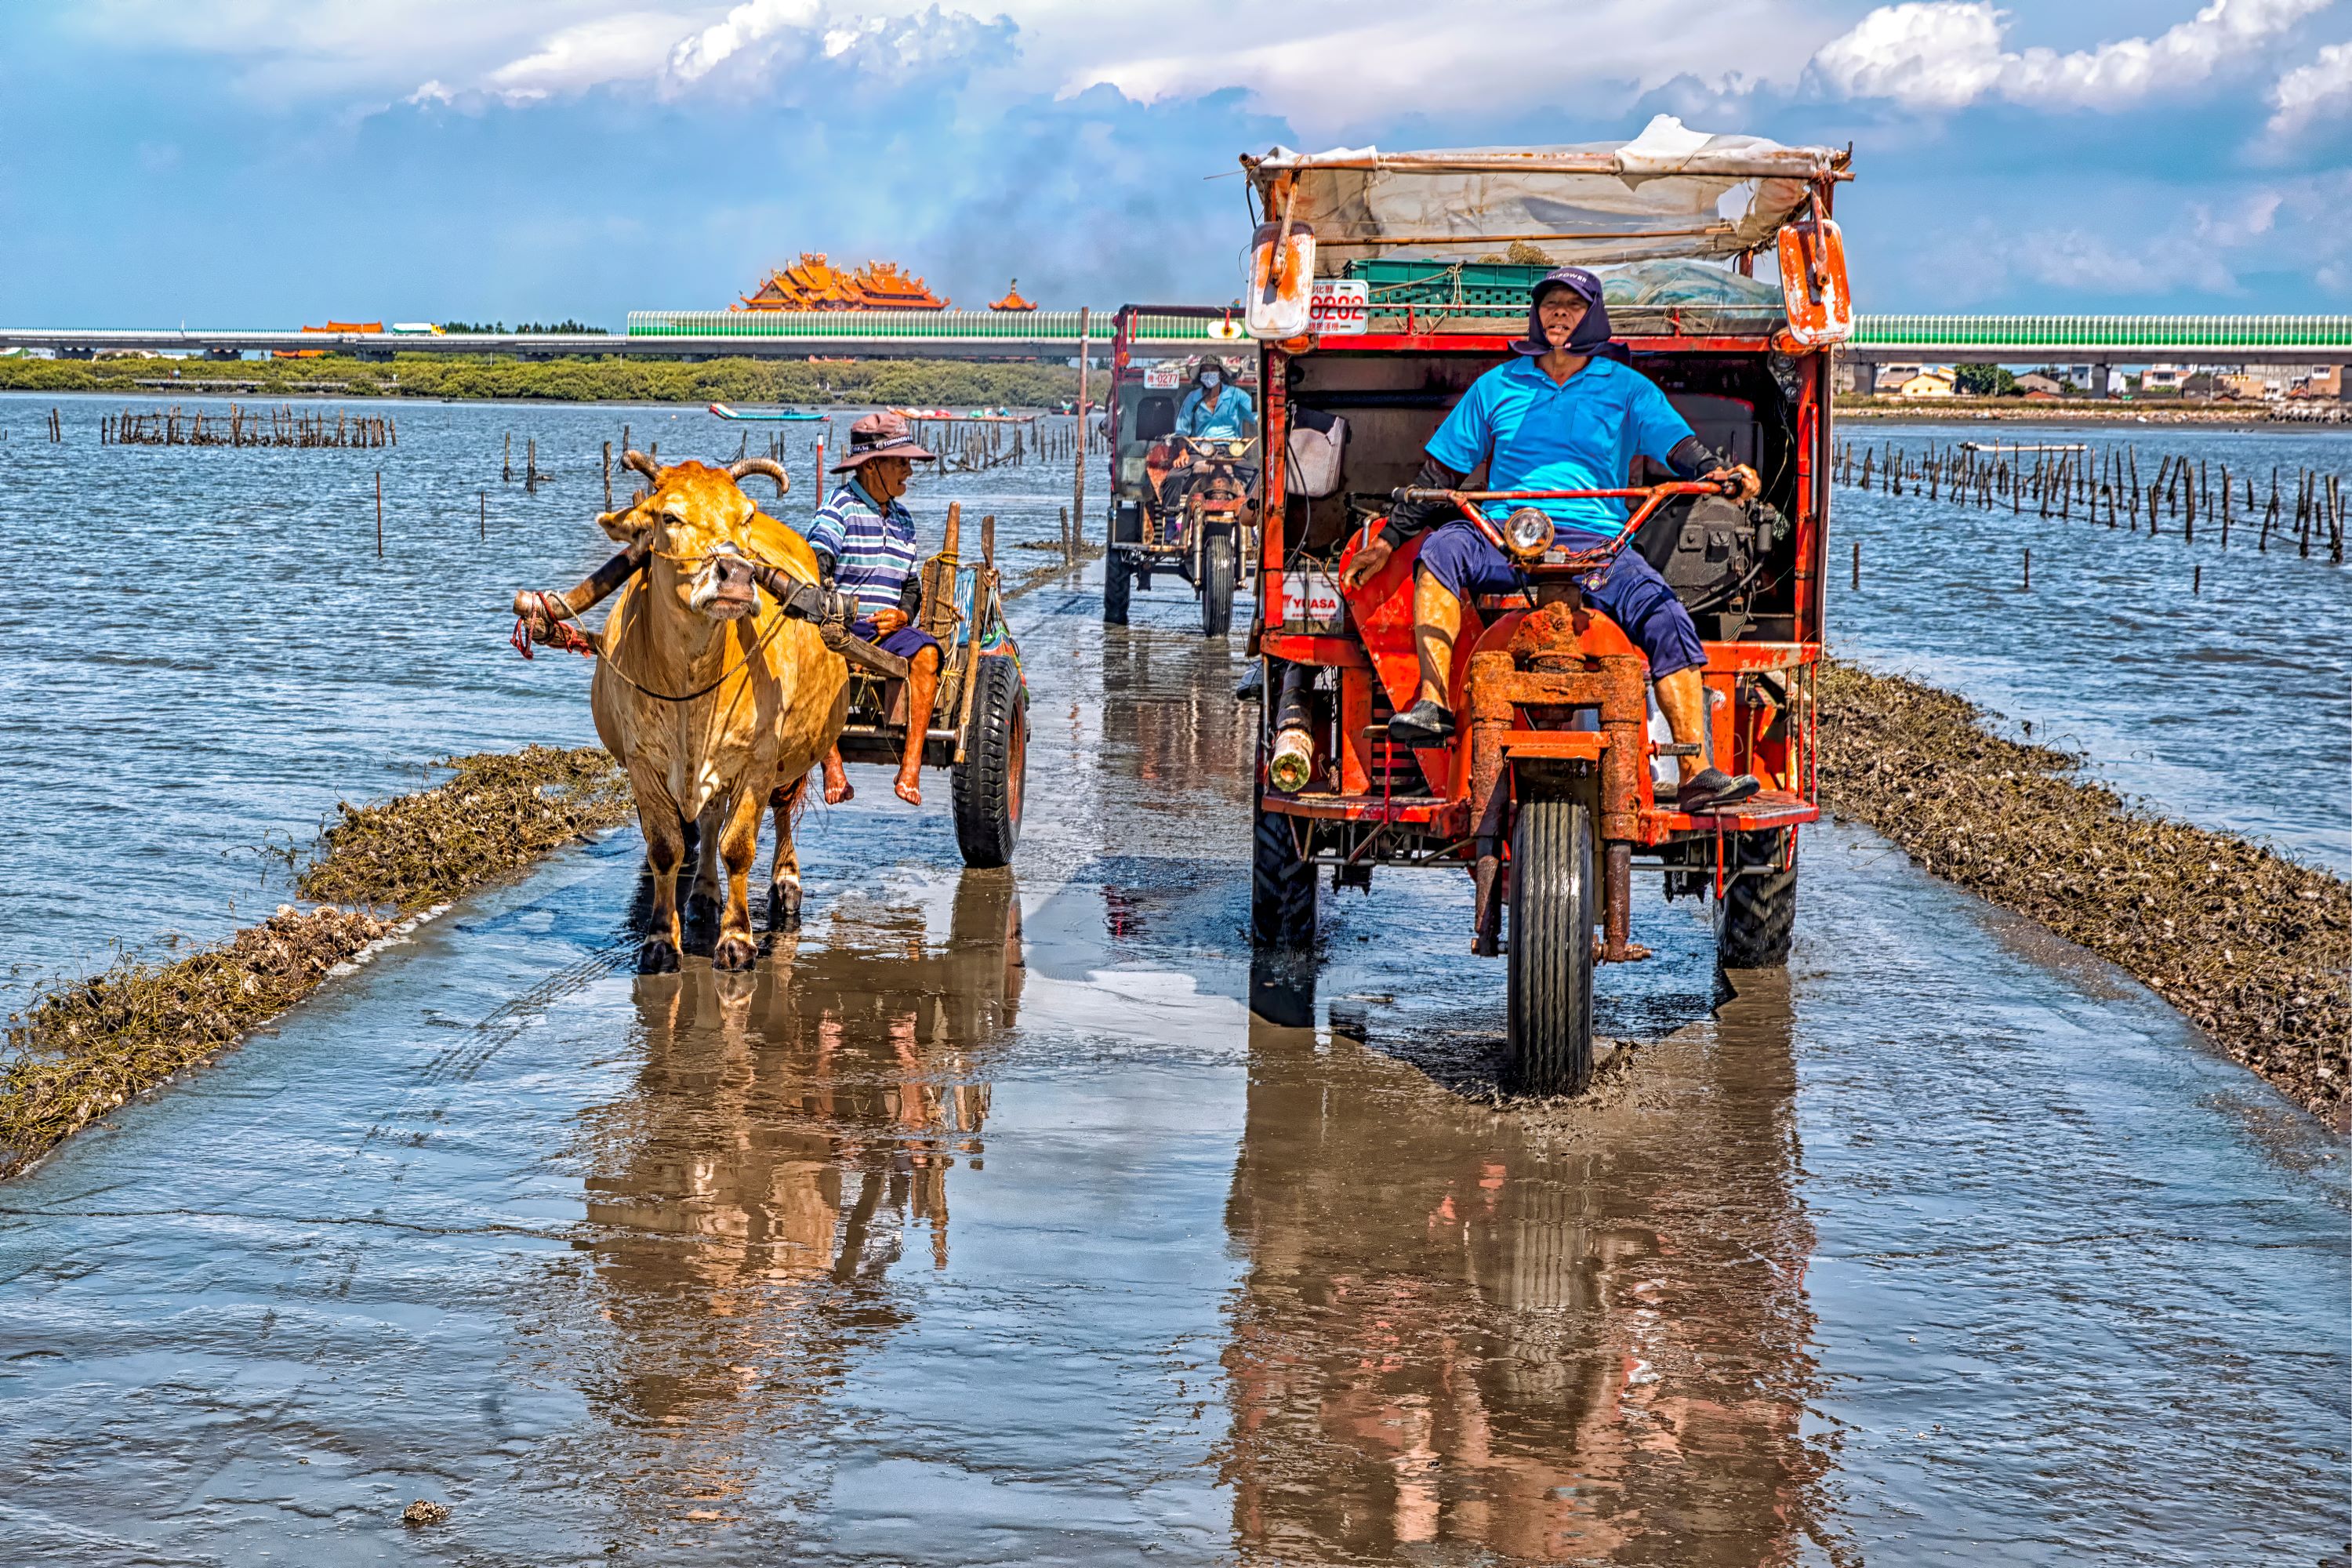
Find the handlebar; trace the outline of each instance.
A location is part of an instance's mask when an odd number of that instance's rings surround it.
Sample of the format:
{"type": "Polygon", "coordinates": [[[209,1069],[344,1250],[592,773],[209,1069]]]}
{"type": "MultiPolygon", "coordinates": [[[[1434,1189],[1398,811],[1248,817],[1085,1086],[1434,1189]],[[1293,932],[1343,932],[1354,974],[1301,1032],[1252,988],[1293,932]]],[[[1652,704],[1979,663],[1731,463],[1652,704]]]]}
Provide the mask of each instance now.
{"type": "Polygon", "coordinates": [[[1738,499],[1758,481],[1753,470],[1742,465],[1725,479],[1675,480],[1647,487],[1542,490],[1467,491],[1405,486],[1393,490],[1391,499],[1398,503],[1451,500],[1506,555],[1526,564],[1541,559],[1550,548],[1555,531],[1548,527],[1539,542],[1517,545],[1484,513],[1478,502],[1528,502],[1568,500],[1641,500],[1616,534],[1605,543],[1569,554],[1559,565],[1583,572],[1606,563],[1663,503],[1684,496],[1722,496],[1738,499]]]}

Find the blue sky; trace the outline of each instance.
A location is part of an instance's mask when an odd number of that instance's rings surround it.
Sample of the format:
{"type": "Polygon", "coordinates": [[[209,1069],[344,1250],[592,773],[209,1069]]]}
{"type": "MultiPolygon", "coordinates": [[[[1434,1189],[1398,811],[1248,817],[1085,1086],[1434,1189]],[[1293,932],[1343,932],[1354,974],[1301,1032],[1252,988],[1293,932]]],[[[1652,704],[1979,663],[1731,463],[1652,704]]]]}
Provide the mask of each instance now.
{"type": "Polygon", "coordinates": [[[1517,0],[1129,5],[1062,0],[866,9],[819,0],[389,0],[301,5],[284,0],[0,1],[0,321],[13,325],[268,327],[327,319],[580,319],[617,327],[628,309],[718,308],[803,248],[900,259],[961,304],[983,304],[1011,277],[1047,305],[1231,297],[1246,221],[1234,157],[1274,144],[1423,147],[1629,137],[1660,111],[1699,128],[1855,145],[1858,178],[1840,200],[1859,301],[1864,310],[2352,310],[2352,0],[2096,0],[1999,6],[1978,0],[1517,0]]]}

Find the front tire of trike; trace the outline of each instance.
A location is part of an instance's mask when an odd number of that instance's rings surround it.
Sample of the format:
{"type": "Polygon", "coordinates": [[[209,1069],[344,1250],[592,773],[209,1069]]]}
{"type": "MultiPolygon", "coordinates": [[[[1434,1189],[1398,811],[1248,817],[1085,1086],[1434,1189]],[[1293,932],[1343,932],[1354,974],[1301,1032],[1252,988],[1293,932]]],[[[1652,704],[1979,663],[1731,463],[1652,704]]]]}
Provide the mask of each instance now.
{"type": "Polygon", "coordinates": [[[950,787],[953,817],[959,847],[966,865],[976,869],[1001,867],[1009,863],[1020,837],[1025,766],[1026,711],[1019,668],[1012,657],[992,655],[977,658],[971,727],[966,739],[964,760],[951,770],[950,787]]]}
{"type": "Polygon", "coordinates": [[[1129,607],[1132,578],[1127,563],[1114,552],[1106,555],[1103,613],[1105,625],[1125,626],[1129,624],[1129,607]]]}
{"type": "Polygon", "coordinates": [[[1221,531],[1206,540],[1201,587],[1203,635],[1210,637],[1224,637],[1230,628],[1235,587],[1236,549],[1232,533],[1221,531]]]}
{"type": "Polygon", "coordinates": [[[1592,1068],[1592,985],[1594,921],[1597,892],[1591,818],[1580,801],[1538,798],[1519,805],[1510,848],[1507,1086],[1516,1092],[1537,1095],[1576,1094],[1587,1088],[1592,1068]]]}
{"type": "Polygon", "coordinates": [[[1257,813],[1253,863],[1251,926],[1254,943],[1260,948],[1297,951],[1313,946],[1318,921],[1318,882],[1315,867],[1300,851],[1292,816],[1262,809],[1257,813]]]}
{"type": "Polygon", "coordinates": [[[1733,867],[1771,866],[1785,861],[1786,869],[1759,871],[1729,879],[1716,907],[1715,921],[1720,966],[1727,970],[1783,967],[1788,960],[1792,940],[1798,871],[1788,828],[1725,836],[1725,851],[1733,867]]]}

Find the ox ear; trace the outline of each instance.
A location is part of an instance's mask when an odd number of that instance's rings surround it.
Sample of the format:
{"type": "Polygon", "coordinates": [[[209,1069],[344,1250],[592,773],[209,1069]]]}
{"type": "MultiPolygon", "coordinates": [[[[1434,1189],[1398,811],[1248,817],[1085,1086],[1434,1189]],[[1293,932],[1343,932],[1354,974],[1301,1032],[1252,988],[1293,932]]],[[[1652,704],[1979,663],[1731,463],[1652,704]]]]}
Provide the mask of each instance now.
{"type": "Polygon", "coordinates": [[[634,545],[649,532],[649,525],[640,515],[636,507],[599,513],[596,521],[612,540],[624,545],[634,545]]]}

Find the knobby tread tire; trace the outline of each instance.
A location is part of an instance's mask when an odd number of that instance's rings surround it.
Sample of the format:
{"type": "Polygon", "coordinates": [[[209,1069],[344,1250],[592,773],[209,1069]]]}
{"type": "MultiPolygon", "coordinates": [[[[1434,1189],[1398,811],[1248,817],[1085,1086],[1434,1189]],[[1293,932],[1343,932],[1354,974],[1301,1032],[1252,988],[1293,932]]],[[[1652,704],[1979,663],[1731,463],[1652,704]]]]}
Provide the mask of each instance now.
{"type": "Polygon", "coordinates": [[[1127,565],[1114,554],[1106,559],[1103,616],[1104,624],[1122,626],[1129,624],[1132,578],[1127,565]]]}
{"type": "Polygon", "coordinates": [[[1588,1087],[1592,1068],[1592,984],[1594,922],[1599,893],[1591,819],[1580,801],[1533,800],[1520,804],[1511,842],[1508,973],[1509,1086],[1517,1092],[1539,1095],[1576,1094],[1588,1087]]]}
{"type": "Polygon", "coordinates": [[[1204,636],[1224,637],[1230,629],[1235,585],[1236,561],[1234,542],[1230,534],[1221,532],[1208,541],[1204,547],[1202,594],[1202,610],[1204,636]]]}
{"type": "Polygon", "coordinates": [[[951,806],[959,847],[968,868],[989,868],[1008,865],[1020,837],[1025,764],[1026,711],[1018,666],[1012,658],[993,655],[977,658],[971,730],[964,760],[950,771],[951,806]]]}
{"type": "MultiPolygon", "coordinates": [[[[1719,965],[1726,970],[1782,967],[1788,961],[1793,931],[1799,871],[1792,856],[1787,869],[1738,878],[1729,882],[1717,906],[1716,920],[1719,965]]],[[[1726,836],[1726,852],[1734,866],[1769,864],[1784,858],[1786,828],[1726,836]]]]}
{"type": "Polygon", "coordinates": [[[1316,938],[1318,917],[1318,881],[1315,867],[1298,854],[1290,817],[1260,809],[1256,817],[1252,883],[1252,937],[1257,946],[1292,951],[1310,947],[1316,938]]]}

